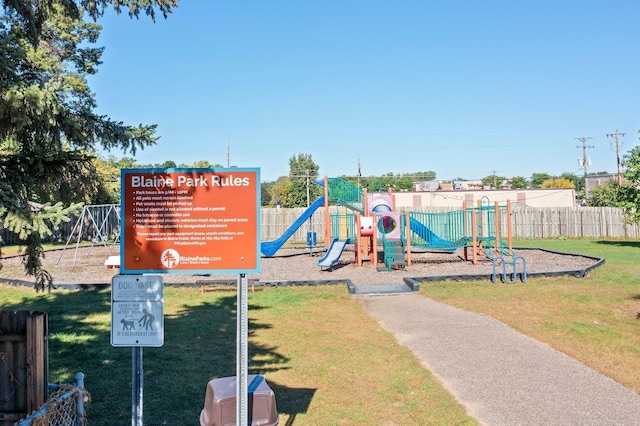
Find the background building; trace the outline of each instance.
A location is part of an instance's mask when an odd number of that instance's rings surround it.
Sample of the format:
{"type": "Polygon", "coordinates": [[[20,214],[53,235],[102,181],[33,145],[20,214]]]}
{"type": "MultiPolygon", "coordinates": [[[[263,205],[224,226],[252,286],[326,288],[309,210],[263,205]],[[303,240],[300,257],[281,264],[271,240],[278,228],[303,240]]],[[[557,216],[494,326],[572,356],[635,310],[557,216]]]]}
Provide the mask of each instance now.
{"type": "Polygon", "coordinates": [[[481,202],[492,204],[496,202],[503,204],[509,200],[514,205],[534,207],[576,207],[575,189],[552,188],[554,189],[528,189],[506,190],[447,190],[412,192],[394,192],[397,209],[406,209],[426,207],[451,207],[460,208],[465,201],[468,206],[475,205],[481,202]]]}

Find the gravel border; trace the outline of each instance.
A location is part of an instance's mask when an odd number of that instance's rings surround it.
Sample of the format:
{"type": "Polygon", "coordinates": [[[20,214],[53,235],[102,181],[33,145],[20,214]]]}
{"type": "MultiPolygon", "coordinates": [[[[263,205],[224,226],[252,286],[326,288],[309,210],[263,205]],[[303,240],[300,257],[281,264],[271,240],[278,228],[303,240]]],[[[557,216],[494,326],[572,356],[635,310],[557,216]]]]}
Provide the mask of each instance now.
{"type": "MultiPolygon", "coordinates": [[[[350,293],[355,294],[359,286],[363,290],[363,286],[406,286],[412,291],[417,291],[421,282],[486,280],[490,284],[493,266],[490,260],[482,257],[476,266],[463,260],[463,248],[453,253],[424,252],[412,253],[412,264],[402,269],[389,272],[384,268],[373,267],[367,260],[361,268],[356,265],[353,247],[349,245],[332,271],[322,270],[317,264],[323,253],[322,249],[294,248],[282,248],[272,257],[262,257],[260,274],[250,274],[246,277],[252,285],[266,287],[346,284],[350,293]]],[[[42,264],[54,277],[54,288],[83,288],[108,285],[119,270],[106,268],[104,262],[108,256],[119,254],[119,245],[77,248],[47,252],[42,264]]],[[[593,269],[604,264],[604,259],[578,254],[564,253],[532,248],[516,248],[514,254],[525,257],[527,265],[527,277],[547,277],[565,275],[583,278],[593,269]]],[[[239,274],[196,275],[189,274],[163,274],[165,285],[197,287],[206,286],[236,286],[239,274]]],[[[2,268],[0,272],[0,283],[11,285],[33,286],[33,280],[24,274],[20,257],[2,259],[2,268]]]]}

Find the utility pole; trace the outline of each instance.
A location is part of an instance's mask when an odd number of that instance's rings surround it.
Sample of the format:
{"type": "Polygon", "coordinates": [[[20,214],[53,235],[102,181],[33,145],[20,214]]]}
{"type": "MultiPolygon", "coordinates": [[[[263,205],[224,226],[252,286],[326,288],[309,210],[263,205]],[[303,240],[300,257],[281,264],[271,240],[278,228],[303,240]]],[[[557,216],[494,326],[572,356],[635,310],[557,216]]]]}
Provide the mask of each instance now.
{"type": "Polygon", "coordinates": [[[615,134],[608,134],[605,136],[610,137],[616,136],[615,137],[616,148],[617,168],[617,182],[620,187],[622,183],[621,178],[621,169],[620,148],[619,137],[623,137],[627,134],[625,133],[619,133],[617,129],[616,128],[615,134]]]}
{"type": "MultiPolygon", "coordinates": [[[[594,146],[586,144],[588,140],[592,139],[592,137],[580,137],[576,139],[582,142],[583,156],[581,163],[583,167],[584,171],[584,181],[585,199],[588,195],[587,190],[587,170],[589,163],[586,152],[587,152],[587,148],[594,148],[594,146]]],[[[576,146],[579,148],[581,146],[576,146]]]]}

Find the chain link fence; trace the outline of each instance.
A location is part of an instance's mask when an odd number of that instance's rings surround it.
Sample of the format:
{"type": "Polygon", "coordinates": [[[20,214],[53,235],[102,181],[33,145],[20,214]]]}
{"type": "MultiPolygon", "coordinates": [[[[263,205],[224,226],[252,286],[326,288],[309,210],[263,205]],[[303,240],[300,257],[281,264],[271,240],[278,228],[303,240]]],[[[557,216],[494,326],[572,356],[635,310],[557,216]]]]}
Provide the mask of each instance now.
{"type": "Polygon", "coordinates": [[[54,385],[50,385],[51,392],[48,400],[43,407],[21,420],[15,423],[15,426],[86,426],[86,416],[84,406],[89,400],[89,395],[84,388],[84,376],[81,372],[76,375],[76,384],[54,385]]]}

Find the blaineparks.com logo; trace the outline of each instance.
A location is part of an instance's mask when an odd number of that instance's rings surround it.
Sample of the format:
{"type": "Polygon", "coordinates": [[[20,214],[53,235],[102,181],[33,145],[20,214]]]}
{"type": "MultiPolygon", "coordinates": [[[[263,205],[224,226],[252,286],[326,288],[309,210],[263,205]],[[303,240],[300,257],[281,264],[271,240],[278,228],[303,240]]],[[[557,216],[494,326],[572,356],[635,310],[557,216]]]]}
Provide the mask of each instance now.
{"type": "Polygon", "coordinates": [[[161,262],[164,267],[168,269],[172,269],[176,267],[180,262],[180,254],[174,249],[167,249],[162,252],[161,257],[161,262]]]}

